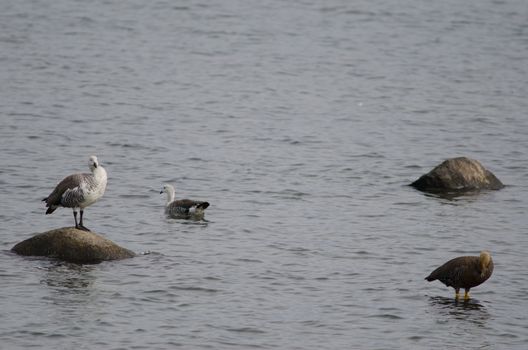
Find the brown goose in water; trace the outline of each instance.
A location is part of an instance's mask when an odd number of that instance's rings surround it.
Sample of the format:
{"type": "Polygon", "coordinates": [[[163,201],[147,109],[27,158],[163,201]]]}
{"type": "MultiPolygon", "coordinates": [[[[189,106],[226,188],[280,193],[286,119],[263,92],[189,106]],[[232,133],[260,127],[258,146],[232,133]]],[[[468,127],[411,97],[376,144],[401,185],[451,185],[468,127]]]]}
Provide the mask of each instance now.
{"type": "Polygon", "coordinates": [[[494,267],[493,261],[489,252],[487,251],[482,251],[479,256],[464,256],[455,258],[447,262],[433,271],[430,275],[425,278],[428,281],[433,281],[437,279],[449,287],[450,286],[454,288],[456,293],[455,297],[458,298],[460,288],[464,288],[465,292],[464,299],[469,299],[469,292],[470,288],[480,285],[490,277],[493,271],[494,267]]]}

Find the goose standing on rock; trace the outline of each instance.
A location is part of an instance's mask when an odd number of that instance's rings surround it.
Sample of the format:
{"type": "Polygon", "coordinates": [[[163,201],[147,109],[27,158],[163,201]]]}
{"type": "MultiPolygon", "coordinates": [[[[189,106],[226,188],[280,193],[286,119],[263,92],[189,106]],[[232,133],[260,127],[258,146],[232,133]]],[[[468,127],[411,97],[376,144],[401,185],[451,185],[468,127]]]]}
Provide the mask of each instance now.
{"type": "Polygon", "coordinates": [[[175,190],[173,186],[168,184],[165,184],[159,194],[166,193],[167,195],[167,201],[165,207],[165,213],[171,217],[175,218],[188,219],[194,219],[198,220],[204,218],[204,211],[209,205],[209,203],[204,201],[198,201],[186,199],[175,200],[175,190]]]}
{"type": "Polygon", "coordinates": [[[96,156],[90,156],[89,161],[89,167],[92,173],[91,174],[83,173],[72,174],[63,179],[55,188],[48,197],[43,199],[46,203],[47,210],[45,214],[52,214],[59,206],[72,208],[75,222],[75,228],[87,231],[90,231],[83,224],[83,215],[84,209],[94,203],[104,195],[107,183],[107,174],[104,168],[100,165],[96,156]],[[80,223],[77,222],[77,209],[80,209],[80,223]]]}
{"type": "Polygon", "coordinates": [[[450,286],[454,288],[456,293],[455,298],[459,298],[459,292],[460,288],[465,288],[464,300],[469,300],[469,292],[470,288],[478,286],[487,280],[492,274],[494,267],[493,261],[489,252],[487,251],[482,251],[479,256],[464,256],[455,258],[447,262],[433,271],[430,275],[425,278],[429,282],[437,279],[449,287],[450,286]]]}

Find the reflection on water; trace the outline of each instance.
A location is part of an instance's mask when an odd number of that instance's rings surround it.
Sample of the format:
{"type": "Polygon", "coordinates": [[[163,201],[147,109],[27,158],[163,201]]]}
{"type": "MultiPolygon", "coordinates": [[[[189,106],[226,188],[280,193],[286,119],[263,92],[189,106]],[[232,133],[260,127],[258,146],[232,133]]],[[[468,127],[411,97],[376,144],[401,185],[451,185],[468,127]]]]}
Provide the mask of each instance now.
{"type": "Polygon", "coordinates": [[[427,192],[421,192],[425,195],[423,196],[442,199],[455,202],[458,200],[471,201],[476,200],[479,195],[489,192],[489,190],[468,190],[464,191],[452,191],[444,192],[446,191],[440,192],[442,191],[434,192],[435,191],[427,192]]]}
{"type": "Polygon", "coordinates": [[[185,225],[190,225],[201,226],[205,227],[211,222],[203,218],[202,219],[190,218],[184,218],[186,219],[180,218],[175,218],[169,217],[168,219],[167,217],[167,222],[173,224],[177,222],[178,224],[185,225]]]}
{"type": "Polygon", "coordinates": [[[451,298],[440,296],[434,296],[429,298],[432,305],[437,305],[441,306],[458,308],[465,309],[479,309],[485,307],[476,300],[474,299],[465,300],[462,298],[454,298],[456,297],[451,298]]]}
{"type": "Polygon", "coordinates": [[[449,321],[451,319],[464,320],[472,322],[477,325],[484,326],[490,316],[485,306],[482,305],[478,300],[472,299],[467,300],[439,296],[429,297],[429,302],[431,306],[431,313],[435,314],[445,321],[449,321]]]}
{"type": "Polygon", "coordinates": [[[71,293],[87,293],[95,282],[95,278],[92,274],[93,266],[79,265],[61,262],[57,262],[56,264],[45,267],[46,273],[41,283],[46,284],[54,290],[57,291],[71,293]]]}

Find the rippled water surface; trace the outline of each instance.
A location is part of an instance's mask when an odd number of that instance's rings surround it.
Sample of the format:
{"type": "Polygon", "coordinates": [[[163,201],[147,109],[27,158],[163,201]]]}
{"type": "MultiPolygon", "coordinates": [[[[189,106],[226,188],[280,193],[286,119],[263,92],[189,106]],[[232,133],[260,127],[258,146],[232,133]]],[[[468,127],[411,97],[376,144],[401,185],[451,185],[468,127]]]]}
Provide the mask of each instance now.
{"type": "Polygon", "coordinates": [[[7,349],[203,349],[395,349],[461,348],[466,349],[526,349],[528,345],[528,218],[528,24],[528,7],[525,1],[236,1],[21,1],[0,2],[0,282],[0,347],[7,349]],[[142,255],[128,260],[81,266],[39,258],[20,257],[8,252],[14,244],[38,232],[74,224],[70,209],[61,209],[45,217],[42,200],[63,176],[88,169],[86,160],[95,153],[110,174],[105,197],[85,211],[85,226],[142,255]],[[449,199],[425,195],[405,186],[446,158],[462,155],[478,159],[508,186],[500,191],[449,199]],[[482,249],[491,250],[496,266],[491,280],[472,290],[473,300],[455,303],[452,289],[423,279],[434,267],[457,255],[476,255],[482,249]],[[164,218],[164,197],[158,194],[163,182],[175,185],[178,196],[209,200],[205,221],[191,222],[164,218]]]}

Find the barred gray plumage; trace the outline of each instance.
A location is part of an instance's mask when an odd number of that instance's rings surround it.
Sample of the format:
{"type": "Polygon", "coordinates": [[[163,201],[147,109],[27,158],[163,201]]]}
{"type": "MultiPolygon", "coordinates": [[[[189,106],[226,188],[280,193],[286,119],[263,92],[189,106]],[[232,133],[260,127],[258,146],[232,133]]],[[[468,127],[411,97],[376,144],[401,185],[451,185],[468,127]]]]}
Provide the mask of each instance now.
{"type": "Polygon", "coordinates": [[[75,227],[79,229],[88,230],[83,224],[83,216],[84,208],[94,203],[103,196],[106,188],[107,180],[107,174],[104,168],[99,165],[96,155],[89,158],[89,166],[92,174],[81,173],[70,175],[63,179],[55,188],[48,197],[43,199],[46,203],[47,210],[45,214],[52,214],[59,206],[72,208],[75,222],[75,227]],[[80,222],[77,224],[77,209],[80,209],[80,222]]]}

